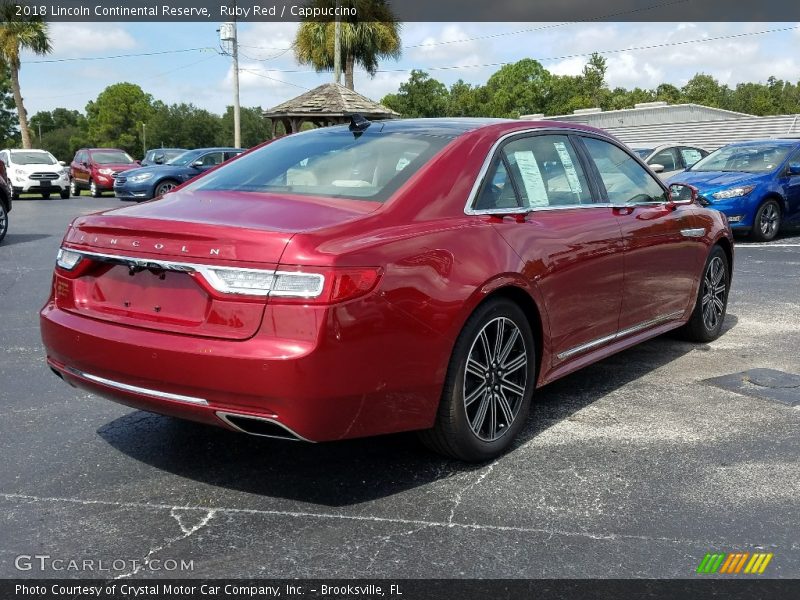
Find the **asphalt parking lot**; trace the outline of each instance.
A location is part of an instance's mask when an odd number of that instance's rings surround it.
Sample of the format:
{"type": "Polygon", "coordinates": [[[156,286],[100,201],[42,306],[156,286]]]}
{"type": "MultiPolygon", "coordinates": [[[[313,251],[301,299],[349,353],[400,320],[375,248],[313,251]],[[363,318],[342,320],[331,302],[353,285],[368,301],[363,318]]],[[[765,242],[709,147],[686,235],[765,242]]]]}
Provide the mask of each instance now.
{"type": "Polygon", "coordinates": [[[115,198],[92,199],[85,196],[68,200],[19,200],[10,215],[10,232],[0,247],[0,458],[0,577],[383,577],[394,578],[691,577],[706,552],[774,552],[774,557],[763,577],[800,577],[800,502],[800,408],[719,389],[703,380],[755,368],[768,368],[800,375],[800,235],[785,235],[767,246],[739,242],[725,334],[713,344],[696,346],[663,336],[606,360],[539,391],[525,432],[511,453],[488,465],[465,465],[427,453],[410,434],[318,445],[258,439],[129,409],[68,387],[47,369],[40,341],[37,312],[47,296],[54,258],[67,223],[78,214],[121,205],[115,198]],[[192,560],[192,571],[171,572],[123,567],[110,573],[17,571],[15,557],[38,554],[69,560],[192,560]]]}

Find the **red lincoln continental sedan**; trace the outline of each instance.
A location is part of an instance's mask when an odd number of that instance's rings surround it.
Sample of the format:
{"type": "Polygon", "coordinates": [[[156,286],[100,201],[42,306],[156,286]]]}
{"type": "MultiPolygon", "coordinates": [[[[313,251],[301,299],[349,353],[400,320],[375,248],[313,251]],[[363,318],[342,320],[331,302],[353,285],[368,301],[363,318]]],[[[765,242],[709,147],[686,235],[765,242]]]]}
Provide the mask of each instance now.
{"type": "Polygon", "coordinates": [[[434,450],[465,460],[487,460],[506,450],[523,426],[536,388],[639,342],[680,327],[689,339],[708,342],[721,334],[733,264],[732,234],[722,214],[697,205],[693,188],[678,184],[668,190],[626,146],[599,130],[566,123],[464,119],[372,122],[354,116],[351,125],[319,129],[286,137],[252,151],[158,200],[74,219],[57,257],[52,293],[41,313],[41,329],[50,367],[67,382],[132,407],[216,425],[251,434],[319,442],[417,429],[434,450]]]}

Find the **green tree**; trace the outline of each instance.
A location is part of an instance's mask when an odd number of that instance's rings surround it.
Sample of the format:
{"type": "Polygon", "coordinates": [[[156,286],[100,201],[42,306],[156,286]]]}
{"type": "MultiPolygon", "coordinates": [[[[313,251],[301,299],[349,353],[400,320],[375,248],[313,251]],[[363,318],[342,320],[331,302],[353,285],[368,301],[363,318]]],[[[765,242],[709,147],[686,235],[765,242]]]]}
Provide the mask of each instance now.
{"type": "Polygon", "coordinates": [[[655,89],[656,100],[663,101],[673,104],[681,103],[683,100],[681,91],[674,85],[666,83],[662,83],[655,89]]]}
{"type": "Polygon", "coordinates": [[[608,89],[605,83],[605,75],[607,71],[607,61],[603,56],[597,53],[593,53],[587,63],[584,67],[582,73],[583,94],[589,104],[593,107],[604,107],[608,102],[608,89]]]}
{"type": "MultiPolygon", "coordinates": [[[[391,58],[398,59],[401,53],[400,27],[387,3],[383,0],[339,0],[339,6],[355,8],[357,16],[341,19],[341,55],[345,84],[349,89],[354,90],[353,72],[356,64],[360,64],[372,77],[376,74],[380,59],[391,58]]],[[[301,23],[297,31],[294,47],[297,60],[302,64],[310,64],[319,72],[332,70],[334,66],[334,22],[321,22],[308,20],[301,23]]],[[[336,0],[312,0],[309,5],[330,8],[337,4],[336,0]]]]}
{"type": "Polygon", "coordinates": [[[459,79],[450,87],[446,115],[453,117],[458,117],[481,116],[481,109],[477,92],[475,87],[459,79]]]}
{"type": "Polygon", "coordinates": [[[430,77],[426,72],[419,70],[412,70],[409,80],[401,84],[397,94],[390,94],[383,98],[382,103],[388,107],[398,112],[405,117],[411,118],[422,117],[441,117],[447,113],[449,94],[446,86],[437,80],[430,77]]]}
{"type": "Polygon", "coordinates": [[[93,143],[98,145],[118,147],[132,154],[140,154],[142,147],[142,124],[148,122],[154,111],[152,95],[146,93],[137,85],[129,83],[118,83],[107,87],[95,100],[88,103],[86,109],[88,124],[88,134],[93,143]]]}
{"type": "Polygon", "coordinates": [[[20,54],[21,50],[28,50],[39,55],[45,55],[52,51],[47,24],[42,21],[41,17],[16,17],[17,5],[10,3],[3,3],[0,7],[0,13],[2,17],[0,24],[0,61],[9,67],[10,71],[12,91],[17,110],[23,148],[31,148],[31,140],[28,127],[27,114],[24,106],[19,79],[19,72],[21,67],[20,54]]]}
{"type": "MultiPolygon", "coordinates": [[[[241,140],[242,146],[247,148],[255,146],[271,138],[269,124],[262,114],[262,109],[258,107],[247,108],[243,107],[240,110],[241,140]]],[[[217,139],[217,144],[221,146],[229,146],[234,138],[233,127],[233,106],[228,106],[221,120],[221,134],[217,139]]]]}
{"type": "Polygon", "coordinates": [[[81,112],[64,108],[57,108],[52,111],[39,111],[30,118],[30,129],[38,147],[48,150],[60,160],[70,161],[77,150],[89,144],[87,133],[87,119],[81,112]],[[41,137],[38,135],[41,130],[41,137]]]}
{"type": "Polygon", "coordinates": [[[15,112],[15,104],[11,88],[9,69],[0,67],[0,142],[4,147],[11,146],[15,146],[19,144],[19,140],[18,121],[15,112]]]}
{"type": "Polygon", "coordinates": [[[155,101],[153,109],[153,114],[147,122],[147,140],[149,147],[179,147],[190,148],[207,147],[216,145],[222,128],[221,120],[219,116],[208,111],[186,103],[167,105],[160,101],[155,101]]]}
{"type": "Polygon", "coordinates": [[[477,95],[483,105],[484,116],[507,118],[517,118],[521,115],[542,112],[548,101],[550,95],[553,76],[537,61],[532,59],[524,59],[515,63],[503,66],[489,78],[485,86],[477,91],[477,95]]]}

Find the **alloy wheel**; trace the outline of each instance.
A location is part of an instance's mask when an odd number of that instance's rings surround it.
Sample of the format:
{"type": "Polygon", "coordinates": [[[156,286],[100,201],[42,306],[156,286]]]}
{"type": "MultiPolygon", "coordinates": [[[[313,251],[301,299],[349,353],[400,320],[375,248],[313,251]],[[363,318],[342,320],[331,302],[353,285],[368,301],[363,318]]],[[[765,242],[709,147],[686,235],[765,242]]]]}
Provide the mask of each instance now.
{"type": "Polygon", "coordinates": [[[505,317],[498,317],[488,322],[479,332],[471,346],[464,375],[463,401],[469,426],[475,436],[484,441],[495,441],[504,435],[516,418],[524,399],[528,382],[528,353],[520,329],[512,320],[505,317]]]}
{"type": "Polygon", "coordinates": [[[708,265],[703,281],[702,309],[703,323],[707,330],[711,331],[715,329],[722,318],[725,310],[725,304],[727,288],[727,276],[724,264],[718,256],[715,256],[708,265]]]}
{"type": "Polygon", "coordinates": [[[169,192],[173,189],[177,187],[177,184],[170,182],[162,182],[158,187],[155,194],[157,196],[163,195],[169,192]]]}
{"type": "Polygon", "coordinates": [[[761,213],[759,225],[763,238],[771,239],[775,235],[778,225],[780,217],[779,209],[774,202],[769,202],[764,207],[761,213]]]}

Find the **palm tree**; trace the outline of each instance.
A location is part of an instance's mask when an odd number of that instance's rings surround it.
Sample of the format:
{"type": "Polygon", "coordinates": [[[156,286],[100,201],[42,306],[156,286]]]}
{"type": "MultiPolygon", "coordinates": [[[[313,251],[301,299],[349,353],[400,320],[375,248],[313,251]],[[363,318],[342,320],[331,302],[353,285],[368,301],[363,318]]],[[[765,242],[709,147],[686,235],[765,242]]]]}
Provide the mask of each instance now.
{"type": "MultiPolygon", "coordinates": [[[[343,18],[341,25],[341,53],[346,87],[354,90],[353,71],[357,62],[373,77],[377,71],[379,58],[399,58],[401,51],[399,30],[400,26],[384,0],[340,0],[338,5],[355,7],[358,17],[343,18]]],[[[301,64],[311,64],[318,72],[334,69],[334,22],[325,22],[305,21],[299,25],[294,45],[296,58],[301,64]]],[[[310,5],[329,8],[338,4],[333,0],[313,0],[310,5]]]]}
{"type": "Polygon", "coordinates": [[[52,46],[48,34],[48,25],[38,17],[16,17],[16,5],[9,3],[3,3],[0,12],[2,19],[0,23],[0,63],[6,63],[10,70],[13,96],[17,109],[23,148],[31,148],[31,141],[26,112],[23,102],[19,80],[19,71],[21,67],[20,50],[29,50],[39,55],[44,55],[52,52],[52,46]]]}

